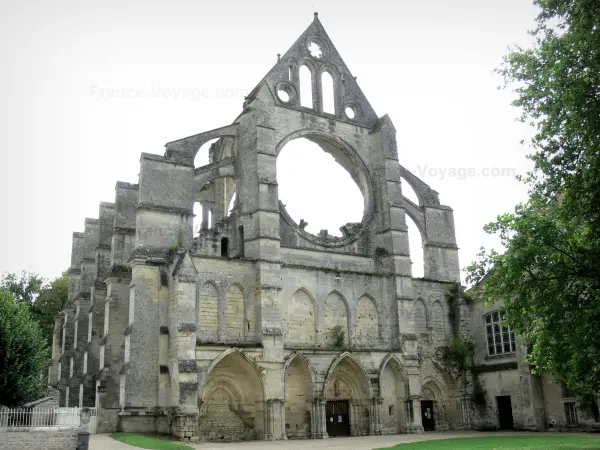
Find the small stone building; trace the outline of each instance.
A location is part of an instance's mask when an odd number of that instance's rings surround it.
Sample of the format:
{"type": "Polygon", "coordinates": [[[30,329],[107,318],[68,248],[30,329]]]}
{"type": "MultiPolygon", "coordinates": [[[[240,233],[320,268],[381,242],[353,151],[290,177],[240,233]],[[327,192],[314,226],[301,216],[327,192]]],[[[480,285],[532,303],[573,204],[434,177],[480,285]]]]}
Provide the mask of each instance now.
{"type": "Polygon", "coordinates": [[[117,182],[114,203],[100,203],[98,219],[86,219],[83,232],[73,233],[68,306],[56,321],[50,383],[59,388],[61,406],[95,406],[98,410],[98,431],[147,431],[205,440],[276,439],[402,433],[501,425],[496,414],[499,405],[512,411],[513,428],[542,429],[552,420],[567,424],[557,388],[542,389],[543,380],[530,376],[519,345],[510,339],[488,356],[486,326],[500,323],[502,319],[457,295],[460,278],[452,208],[440,204],[437,193],[401,165],[394,126],[389,116],[377,116],[315,14],[314,21],[245,99],[241,113],[230,125],[167,143],[164,155],[141,153],[138,183],[117,182]],[[326,229],[314,235],[279,202],[276,163],[279,152],[289,141],[305,137],[329,153],[349,172],[365,199],[362,221],[341,226],[342,236],[332,236],[326,229]],[[457,370],[445,356],[445,346],[456,336],[477,340],[476,360],[482,371],[478,376],[487,392],[487,407],[472,403],[472,377],[457,370]],[[416,223],[423,242],[425,277],[412,277],[406,216],[416,223]],[[194,167],[195,155],[203,144],[213,139],[208,166],[194,167]],[[201,226],[194,231],[193,203],[202,205],[201,226]],[[300,71],[310,72],[310,86],[300,93],[300,71]],[[417,195],[418,205],[402,195],[409,185],[417,195]],[[326,109],[324,79],[333,84],[326,109]],[[548,397],[541,394],[548,389],[556,393],[548,397]]]}

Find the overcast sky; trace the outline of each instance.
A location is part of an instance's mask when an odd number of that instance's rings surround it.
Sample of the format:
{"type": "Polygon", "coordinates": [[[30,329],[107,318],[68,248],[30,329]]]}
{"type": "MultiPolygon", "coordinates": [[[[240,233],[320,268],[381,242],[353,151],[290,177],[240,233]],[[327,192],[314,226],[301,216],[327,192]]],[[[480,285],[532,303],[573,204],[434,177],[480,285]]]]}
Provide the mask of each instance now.
{"type": "MultiPolygon", "coordinates": [[[[519,111],[510,106],[511,92],[496,90],[502,79],[492,73],[511,44],[529,44],[536,11],[529,0],[309,1],[121,1],[2,1],[0,5],[0,73],[2,160],[0,175],[2,218],[0,225],[0,272],[30,269],[46,277],[57,276],[70,265],[71,232],[83,230],[84,217],[97,217],[99,201],[113,201],[116,180],[138,183],[140,152],[163,154],[166,142],[228,124],[241,112],[243,99],[311,22],[314,10],[378,115],[389,114],[397,129],[400,162],[440,193],[441,202],[453,207],[462,267],[472,261],[480,245],[494,246],[498,243],[484,234],[482,226],[526,198],[526,190],[513,176],[528,170],[527,147],[518,143],[532,132],[515,121],[519,111]]],[[[297,221],[303,218],[313,227],[335,230],[346,221],[331,207],[304,213],[299,202],[325,198],[322,187],[312,192],[307,186],[319,186],[314,160],[301,156],[278,168],[280,177],[289,172],[305,173],[297,189],[286,188],[284,201],[297,221]]],[[[339,203],[357,201],[342,194],[339,203]]],[[[342,207],[352,217],[352,205],[342,207]]]]}

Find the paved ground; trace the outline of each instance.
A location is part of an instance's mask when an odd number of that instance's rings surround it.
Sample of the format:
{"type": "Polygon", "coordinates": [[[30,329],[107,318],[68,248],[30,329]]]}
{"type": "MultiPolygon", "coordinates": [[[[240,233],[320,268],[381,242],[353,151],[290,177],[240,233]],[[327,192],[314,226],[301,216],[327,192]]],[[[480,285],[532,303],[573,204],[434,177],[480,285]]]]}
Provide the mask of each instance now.
{"type": "MultiPolygon", "coordinates": [[[[465,437],[476,437],[510,435],[530,435],[539,436],[543,433],[503,432],[430,432],[418,435],[410,434],[379,436],[371,436],[347,438],[334,438],[322,440],[302,440],[268,441],[239,442],[229,443],[197,443],[191,445],[200,450],[226,449],[233,450],[242,449],[246,450],[267,449],[337,449],[370,450],[383,447],[390,447],[402,443],[421,441],[426,440],[465,437]]],[[[91,437],[89,450],[129,450],[138,448],[117,441],[105,434],[98,434],[91,437]]],[[[576,435],[589,436],[589,433],[569,433],[569,435],[576,435]]]]}

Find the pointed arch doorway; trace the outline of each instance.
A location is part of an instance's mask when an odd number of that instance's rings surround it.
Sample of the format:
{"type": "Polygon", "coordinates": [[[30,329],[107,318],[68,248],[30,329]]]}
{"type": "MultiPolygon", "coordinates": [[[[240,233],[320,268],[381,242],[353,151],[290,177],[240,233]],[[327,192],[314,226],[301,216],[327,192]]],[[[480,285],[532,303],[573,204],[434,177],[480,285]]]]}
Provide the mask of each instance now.
{"type": "Polygon", "coordinates": [[[368,378],[364,369],[350,354],[346,353],[336,360],[331,367],[325,383],[325,422],[327,434],[332,437],[341,436],[354,436],[369,435],[371,430],[370,424],[371,420],[371,396],[372,389],[368,378]]]}
{"type": "Polygon", "coordinates": [[[421,413],[422,424],[424,431],[441,431],[447,429],[445,413],[445,399],[441,386],[435,381],[431,379],[424,383],[422,390],[421,413]]]}

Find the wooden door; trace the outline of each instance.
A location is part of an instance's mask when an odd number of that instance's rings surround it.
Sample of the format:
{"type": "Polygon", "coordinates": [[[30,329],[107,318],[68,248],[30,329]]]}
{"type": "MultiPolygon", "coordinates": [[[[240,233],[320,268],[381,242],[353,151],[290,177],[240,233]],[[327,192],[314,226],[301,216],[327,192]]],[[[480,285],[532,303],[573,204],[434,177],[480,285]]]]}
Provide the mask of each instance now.
{"type": "Polygon", "coordinates": [[[330,437],[343,436],[350,436],[350,421],[349,400],[337,400],[335,401],[327,401],[326,406],[326,428],[327,432],[330,437]]]}

